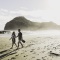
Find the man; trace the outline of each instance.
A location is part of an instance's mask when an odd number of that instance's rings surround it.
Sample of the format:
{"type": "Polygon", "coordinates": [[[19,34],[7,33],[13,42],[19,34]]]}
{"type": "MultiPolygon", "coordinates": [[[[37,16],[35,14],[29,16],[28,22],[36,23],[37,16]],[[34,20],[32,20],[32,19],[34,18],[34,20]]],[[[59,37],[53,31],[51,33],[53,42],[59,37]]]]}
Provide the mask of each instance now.
{"type": "Polygon", "coordinates": [[[18,39],[18,49],[19,47],[19,42],[21,45],[23,49],[23,45],[21,41],[22,41],[22,34],[19,28],[18,30],[18,37],[17,35],[18,39]]]}

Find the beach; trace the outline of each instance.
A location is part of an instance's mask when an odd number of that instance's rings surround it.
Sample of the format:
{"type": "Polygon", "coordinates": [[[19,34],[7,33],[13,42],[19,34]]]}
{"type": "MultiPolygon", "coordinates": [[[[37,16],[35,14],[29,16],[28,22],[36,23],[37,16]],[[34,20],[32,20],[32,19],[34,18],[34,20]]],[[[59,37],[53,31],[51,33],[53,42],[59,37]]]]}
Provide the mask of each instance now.
{"type": "MultiPolygon", "coordinates": [[[[28,31],[22,32],[23,34],[23,39],[27,42],[23,43],[24,46],[25,47],[21,48],[21,44],[19,49],[16,49],[15,45],[13,49],[9,49],[11,48],[11,45],[12,43],[10,39],[9,41],[11,33],[10,35],[8,34],[2,35],[4,34],[0,34],[0,60],[60,60],[60,31],[56,30],[50,30],[52,31],[49,30],[45,31],[47,30],[43,31],[45,30],[41,31],[43,30],[39,31],[28,31]],[[52,54],[51,52],[52,50],[52,54]]],[[[18,40],[16,37],[16,42],[17,44],[18,40]]]]}

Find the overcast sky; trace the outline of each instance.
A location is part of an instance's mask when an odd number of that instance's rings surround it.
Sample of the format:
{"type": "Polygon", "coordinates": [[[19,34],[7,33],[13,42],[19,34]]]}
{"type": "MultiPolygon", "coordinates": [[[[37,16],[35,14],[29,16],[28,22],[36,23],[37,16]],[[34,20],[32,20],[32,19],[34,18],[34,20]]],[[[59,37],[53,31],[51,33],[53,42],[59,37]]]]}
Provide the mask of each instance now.
{"type": "Polygon", "coordinates": [[[25,16],[26,18],[31,20],[32,21],[45,22],[45,21],[49,22],[47,21],[52,21],[58,24],[60,24],[60,0],[0,0],[0,30],[4,28],[4,26],[6,23],[7,22],[13,19],[14,17],[19,16],[25,16]]]}

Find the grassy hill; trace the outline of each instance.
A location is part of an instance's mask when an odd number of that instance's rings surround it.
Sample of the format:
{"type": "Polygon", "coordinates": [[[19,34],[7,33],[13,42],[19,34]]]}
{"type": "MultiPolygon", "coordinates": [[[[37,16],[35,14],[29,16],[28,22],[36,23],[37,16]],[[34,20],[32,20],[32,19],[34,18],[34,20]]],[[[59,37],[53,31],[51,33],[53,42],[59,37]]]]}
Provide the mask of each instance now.
{"type": "Polygon", "coordinates": [[[20,29],[27,30],[31,30],[44,29],[60,29],[60,26],[55,23],[51,22],[44,22],[40,23],[38,22],[33,22],[29,20],[22,16],[18,17],[16,17],[10,21],[6,23],[5,28],[4,26],[4,30],[16,30],[20,28],[20,29]]]}

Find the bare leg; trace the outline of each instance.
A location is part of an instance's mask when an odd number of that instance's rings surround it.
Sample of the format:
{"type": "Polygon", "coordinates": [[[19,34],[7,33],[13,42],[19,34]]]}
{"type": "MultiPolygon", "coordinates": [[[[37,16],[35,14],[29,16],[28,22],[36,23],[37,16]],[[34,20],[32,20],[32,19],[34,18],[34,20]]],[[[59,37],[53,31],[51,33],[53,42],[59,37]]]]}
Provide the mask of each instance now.
{"type": "Polygon", "coordinates": [[[12,46],[11,49],[12,49],[14,44],[12,42],[12,46]]]}
{"type": "Polygon", "coordinates": [[[19,40],[18,42],[18,49],[19,47],[19,40]]]}
{"type": "Polygon", "coordinates": [[[18,42],[21,44],[21,45],[23,49],[23,43],[22,45],[21,41],[18,42]]]}
{"type": "Polygon", "coordinates": [[[16,48],[17,46],[15,42],[16,48]]]}

